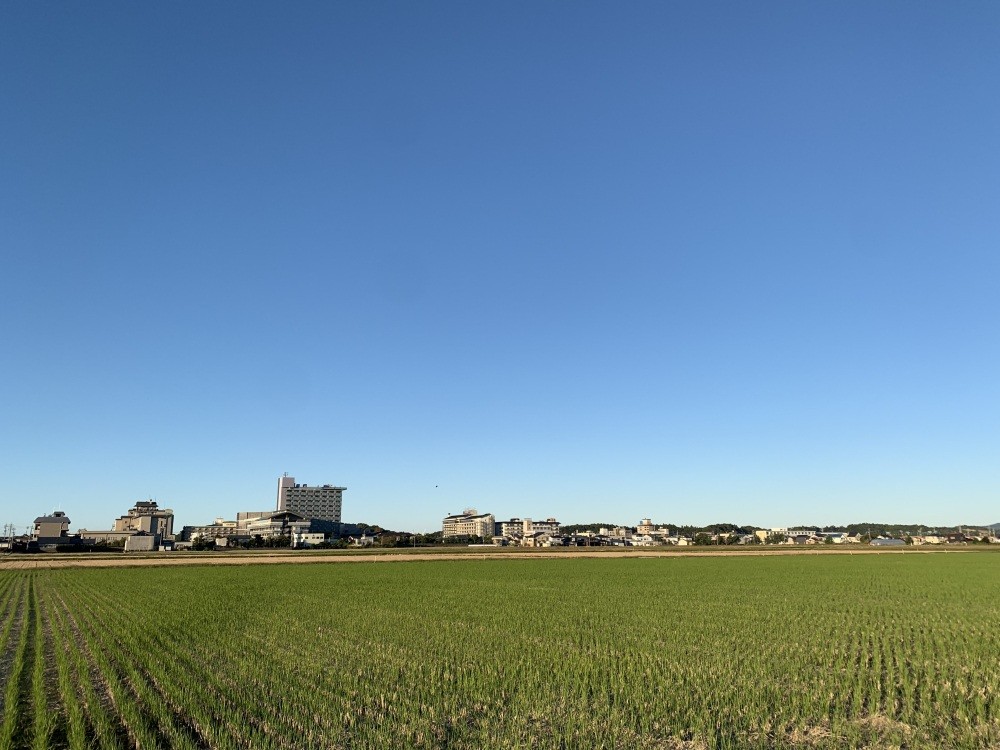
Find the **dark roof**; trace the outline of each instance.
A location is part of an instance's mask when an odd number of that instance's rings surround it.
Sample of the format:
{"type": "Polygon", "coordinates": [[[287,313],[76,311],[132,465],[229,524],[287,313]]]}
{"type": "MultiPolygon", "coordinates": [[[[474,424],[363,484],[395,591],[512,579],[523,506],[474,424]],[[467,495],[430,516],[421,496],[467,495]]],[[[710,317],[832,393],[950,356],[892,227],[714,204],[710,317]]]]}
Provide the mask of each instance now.
{"type": "Polygon", "coordinates": [[[283,519],[291,521],[303,521],[307,519],[300,514],[293,511],[284,510],[271,513],[258,519],[251,519],[254,520],[276,520],[283,519]]]}
{"type": "Polygon", "coordinates": [[[66,545],[82,545],[82,539],[77,535],[64,537],[38,537],[35,541],[41,546],[66,545]]]}
{"type": "Polygon", "coordinates": [[[56,512],[55,514],[47,516],[40,516],[36,518],[34,522],[35,524],[46,523],[63,523],[70,524],[70,518],[61,512],[56,512]]]}

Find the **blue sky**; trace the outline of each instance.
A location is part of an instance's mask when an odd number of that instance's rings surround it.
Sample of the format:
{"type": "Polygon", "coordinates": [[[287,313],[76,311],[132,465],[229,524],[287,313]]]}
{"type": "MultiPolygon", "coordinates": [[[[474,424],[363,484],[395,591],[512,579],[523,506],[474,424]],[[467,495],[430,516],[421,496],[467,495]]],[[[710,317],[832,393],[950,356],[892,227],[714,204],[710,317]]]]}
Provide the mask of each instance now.
{"type": "Polygon", "coordinates": [[[0,371],[0,522],[28,523],[38,514],[62,506],[76,527],[105,528],[137,500],[151,497],[175,509],[179,526],[270,506],[282,471],[308,484],[345,484],[344,519],[427,531],[467,505],[500,515],[618,522],[826,524],[871,520],[942,524],[1000,522],[1000,351],[997,347],[1000,205],[1000,6],[995,3],[210,3],[39,3],[8,4],[0,10],[0,202],[2,367],[0,371]]]}

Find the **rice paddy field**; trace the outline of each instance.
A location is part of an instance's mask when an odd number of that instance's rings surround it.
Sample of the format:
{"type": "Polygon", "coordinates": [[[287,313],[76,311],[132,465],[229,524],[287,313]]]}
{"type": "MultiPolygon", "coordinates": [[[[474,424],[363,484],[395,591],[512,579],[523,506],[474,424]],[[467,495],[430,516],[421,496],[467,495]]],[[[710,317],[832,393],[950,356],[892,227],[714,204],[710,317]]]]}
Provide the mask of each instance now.
{"type": "Polygon", "coordinates": [[[0,571],[0,748],[504,748],[1000,748],[1000,555],[988,552],[961,553],[641,559],[525,559],[220,567],[198,566],[0,571]]]}

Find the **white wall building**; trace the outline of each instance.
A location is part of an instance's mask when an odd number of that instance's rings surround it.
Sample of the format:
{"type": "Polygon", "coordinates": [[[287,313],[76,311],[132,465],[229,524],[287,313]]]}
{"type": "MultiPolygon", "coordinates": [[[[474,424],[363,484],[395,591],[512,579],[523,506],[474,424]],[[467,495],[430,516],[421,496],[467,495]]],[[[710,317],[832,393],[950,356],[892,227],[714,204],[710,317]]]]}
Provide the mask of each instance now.
{"type": "Polygon", "coordinates": [[[530,518],[513,518],[508,521],[497,522],[497,535],[510,539],[529,537],[537,533],[542,533],[553,536],[560,534],[560,523],[554,518],[550,517],[543,521],[534,521],[530,518]]]}

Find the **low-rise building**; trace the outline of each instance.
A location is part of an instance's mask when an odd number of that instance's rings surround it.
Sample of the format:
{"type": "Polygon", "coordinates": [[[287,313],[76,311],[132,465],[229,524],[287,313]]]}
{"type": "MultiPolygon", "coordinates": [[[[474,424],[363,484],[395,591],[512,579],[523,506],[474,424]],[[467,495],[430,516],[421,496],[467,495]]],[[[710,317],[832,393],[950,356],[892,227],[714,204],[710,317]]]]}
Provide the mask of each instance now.
{"type": "Polygon", "coordinates": [[[138,532],[126,538],[124,549],[125,552],[146,552],[157,551],[160,547],[161,537],[156,534],[151,534],[144,532],[138,532]]]}
{"type": "Polygon", "coordinates": [[[544,531],[535,531],[520,538],[520,545],[523,547],[528,547],[532,548],[539,547],[561,546],[563,543],[561,538],[557,536],[544,531]]]}
{"type": "Polygon", "coordinates": [[[50,515],[40,516],[35,519],[32,535],[30,540],[37,549],[45,551],[55,551],[61,547],[81,544],[80,536],[69,534],[70,519],[63,511],[54,511],[50,515]]]}
{"type": "Polygon", "coordinates": [[[663,543],[654,537],[651,533],[638,533],[633,535],[631,541],[633,546],[655,546],[663,543]]]}
{"type": "Polygon", "coordinates": [[[870,540],[870,546],[883,547],[894,547],[905,546],[905,542],[903,539],[887,538],[880,537],[870,540]]]}
{"type": "Polygon", "coordinates": [[[620,527],[606,528],[604,527],[600,528],[598,534],[613,540],[630,540],[633,532],[629,527],[620,527]]]}
{"type": "Polygon", "coordinates": [[[318,545],[327,541],[326,534],[319,532],[293,532],[291,538],[291,547],[296,548],[306,548],[318,545]]]}
{"type": "Polygon", "coordinates": [[[180,536],[183,541],[190,542],[200,538],[210,539],[214,538],[219,539],[237,538],[246,535],[245,528],[241,528],[237,521],[227,521],[220,517],[215,519],[215,523],[200,525],[184,525],[180,536]]]}
{"type": "Polygon", "coordinates": [[[136,534],[138,532],[129,531],[95,530],[80,529],[78,533],[84,544],[95,545],[104,545],[123,546],[127,538],[136,534]]]}
{"type": "Polygon", "coordinates": [[[310,530],[310,520],[297,513],[288,510],[274,512],[247,522],[246,533],[251,537],[260,537],[266,539],[281,536],[291,537],[297,534],[308,534],[310,530]]]}

